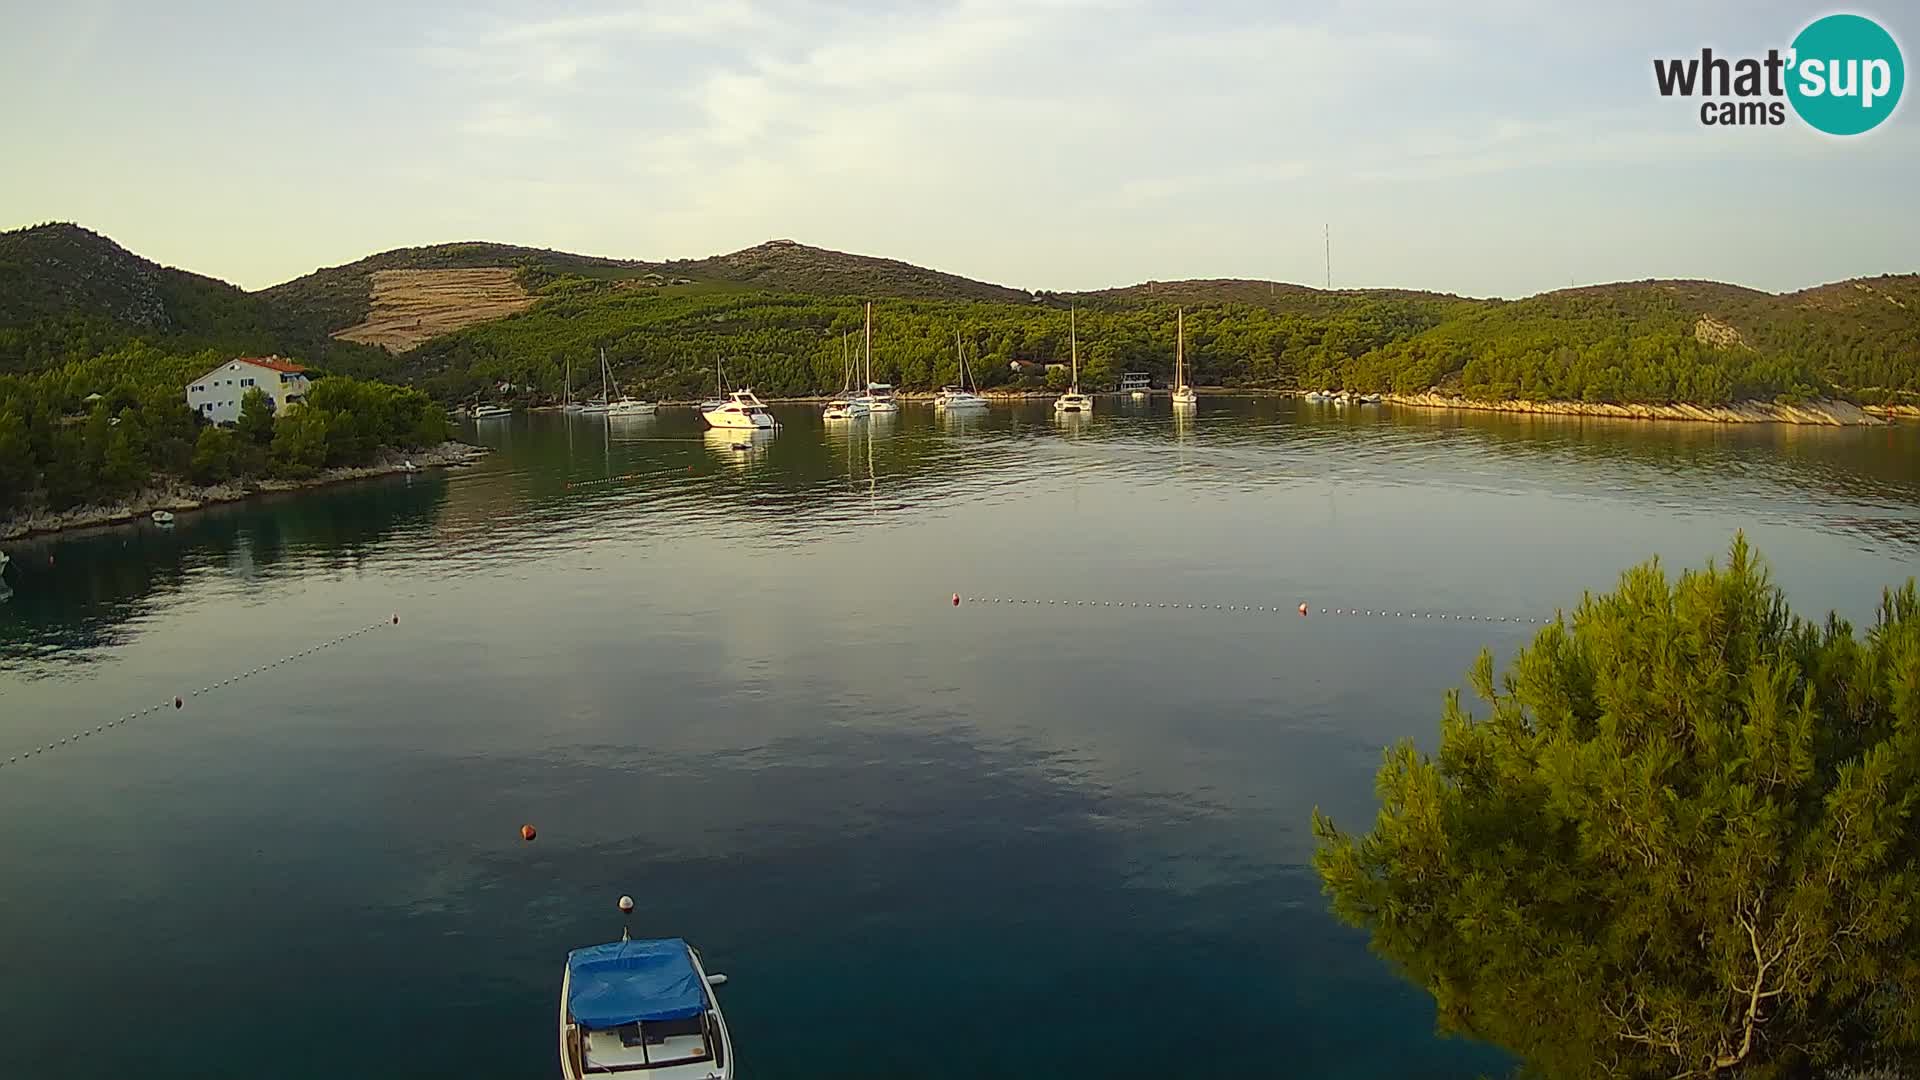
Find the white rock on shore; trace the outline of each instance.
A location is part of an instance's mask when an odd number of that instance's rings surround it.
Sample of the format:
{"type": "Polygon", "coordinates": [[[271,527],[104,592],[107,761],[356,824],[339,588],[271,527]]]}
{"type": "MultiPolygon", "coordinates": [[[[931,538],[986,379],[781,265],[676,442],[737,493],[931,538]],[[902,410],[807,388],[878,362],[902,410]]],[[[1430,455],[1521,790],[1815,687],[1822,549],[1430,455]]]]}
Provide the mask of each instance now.
{"type": "Polygon", "coordinates": [[[179,512],[197,510],[204,506],[242,500],[262,492],[283,492],[406,471],[406,461],[418,468],[467,466],[490,452],[487,448],[450,441],[417,452],[383,451],[380,460],[371,466],[330,469],[304,480],[266,479],[251,483],[231,482],[213,485],[193,485],[173,479],[117,503],[85,505],[58,512],[44,510],[0,521],[0,539],[17,539],[26,535],[124,522],[146,517],[156,510],[179,512]]]}
{"type": "Polygon", "coordinates": [[[1795,406],[1761,401],[1718,406],[1704,406],[1685,404],[1653,405],[1626,405],[1557,401],[1540,402],[1520,400],[1480,401],[1428,392],[1419,394],[1387,394],[1385,400],[1396,404],[1427,408],[1640,419],[1660,419],[1715,423],[1785,423],[1828,426],[1877,426],[1888,422],[1851,403],[1827,398],[1795,406]]]}

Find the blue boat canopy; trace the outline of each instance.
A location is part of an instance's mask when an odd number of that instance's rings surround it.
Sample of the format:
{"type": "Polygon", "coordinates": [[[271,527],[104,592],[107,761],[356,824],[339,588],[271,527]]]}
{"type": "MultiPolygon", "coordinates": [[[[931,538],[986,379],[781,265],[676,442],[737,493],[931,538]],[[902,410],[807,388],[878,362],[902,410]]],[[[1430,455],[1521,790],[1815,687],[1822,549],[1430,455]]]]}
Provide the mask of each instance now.
{"type": "Polygon", "coordinates": [[[673,938],[625,941],[577,949],[568,954],[569,987],[568,1007],[575,1021],[588,1030],[607,1030],[627,1023],[687,1019],[707,1010],[706,992],[684,939],[673,938]]]}

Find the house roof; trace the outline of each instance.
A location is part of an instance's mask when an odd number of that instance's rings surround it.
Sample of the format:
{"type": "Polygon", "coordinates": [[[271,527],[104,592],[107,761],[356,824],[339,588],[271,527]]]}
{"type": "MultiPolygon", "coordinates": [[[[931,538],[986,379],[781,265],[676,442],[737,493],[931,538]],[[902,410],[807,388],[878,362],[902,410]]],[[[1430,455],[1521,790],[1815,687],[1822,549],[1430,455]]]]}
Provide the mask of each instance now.
{"type": "Polygon", "coordinates": [[[235,357],[226,361],[196,378],[196,382],[210,378],[233,363],[243,363],[273,371],[286,374],[304,374],[308,370],[303,366],[277,356],[268,357],[235,357]]]}
{"type": "Polygon", "coordinates": [[[284,373],[304,373],[307,369],[303,366],[276,356],[268,357],[236,357],[234,361],[247,363],[284,373]]]}

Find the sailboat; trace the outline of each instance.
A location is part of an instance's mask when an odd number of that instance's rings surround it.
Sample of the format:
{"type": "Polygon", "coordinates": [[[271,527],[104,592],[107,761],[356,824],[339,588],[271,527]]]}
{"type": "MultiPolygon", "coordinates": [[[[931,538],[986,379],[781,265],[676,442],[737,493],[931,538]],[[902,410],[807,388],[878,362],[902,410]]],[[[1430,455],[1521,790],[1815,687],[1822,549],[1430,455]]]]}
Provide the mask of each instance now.
{"type": "Polygon", "coordinates": [[[866,399],[852,394],[852,367],[847,338],[843,332],[843,386],[838,396],[827,404],[823,410],[823,420],[850,420],[867,416],[870,412],[866,399]]]}
{"type": "Polygon", "coordinates": [[[1183,308],[1177,311],[1177,336],[1175,382],[1171,392],[1171,400],[1175,407],[1191,407],[1197,405],[1197,395],[1191,386],[1187,384],[1184,372],[1184,317],[1183,308]]]}
{"type": "Polygon", "coordinates": [[[613,378],[602,347],[600,356],[603,373],[603,391],[619,395],[608,397],[604,411],[610,416],[633,416],[654,415],[657,406],[651,402],[632,398],[620,392],[616,382],[613,378]]]}
{"type": "Polygon", "coordinates": [[[859,399],[864,403],[868,412],[875,414],[891,414],[899,412],[899,406],[894,394],[894,388],[889,384],[872,382],[871,354],[872,306],[870,300],[866,306],[865,347],[865,369],[866,391],[859,399]]]}
{"type": "Polygon", "coordinates": [[[571,358],[569,354],[566,361],[565,375],[566,379],[563,395],[563,411],[569,413],[584,411],[584,403],[574,401],[571,396],[571,358]]]}
{"type": "Polygon", "coordinates": [[[959,331],[956,331],[956,355],[959,365],[960,381],[958,386],[946,386],[939,391],[934,400],[935,408],[953,411],[984,408],[988,405],[987,399],[968,389],[967,368],[959,331]]]}
{"type": "Polygon", "coordinates": [[[721,367],[721,360],[716,353],[716,396],[701,402],[694,407],[696,411],[703,414],[720,408],[727,404],[727,392],[725,388],[721,367]]]}
{"type": "Polygon", "coordinates": [[[1080,392],[1077,375],[1077,312],[1070,308],[1070,354],[1072,366],[1072,382],[1069,391],[1057,399],[1054,404],[1054,412],[1064,414],[1072,413],[1089,414],[1093,411],[1093,402],[1091,397],[1080,392]]]}

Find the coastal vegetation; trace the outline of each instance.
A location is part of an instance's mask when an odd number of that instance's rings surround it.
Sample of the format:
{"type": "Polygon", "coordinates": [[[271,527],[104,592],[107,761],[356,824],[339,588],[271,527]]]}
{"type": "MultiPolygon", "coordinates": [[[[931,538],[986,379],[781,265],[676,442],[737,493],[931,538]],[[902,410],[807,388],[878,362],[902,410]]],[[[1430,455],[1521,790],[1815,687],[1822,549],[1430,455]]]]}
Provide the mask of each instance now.
{"type": "Polygon", "coordinates": [[[864,300],[876,300],[875,378],[913,390],[956,379],[955,333],[983,387],[1038,390],[1048,385],[1047,365],[1067,362],[1067,308],[1078,308],[1083,385],[1110,387],[1125,370],[1170,375],[1176,309],[1185,307],[1193,381],[1219,387],[1443,394],[1480,401],[1717,405],[1836,397],[1869,404],[1920,403],[1920,275],[1859,279],[1781,295],[1701,281],[1645,281],[1563,290],[1510,302],[1401,290],[1327,290],[1248,280],[1162,282],[1077,294],[1029,292],[886,260],[775,241],[711,259],[643,262],[477,242],[398,249],[253,293],[148,262],[77,226],[50,225],[0,235],[0,371],[33,372],[142,341],[178,353],[211,348],[287,354],[329,372],[410,383],[447,402],[508,394],[529,402],[559,399],[569,366],[584,390],[604,348],[623,389],[651,398],[685,399],[709,393],[717,360],[731,380],[780,397],[835,392],[843,382],[843,335],[857,348],[864,300]],[[433,300],[375,311],[376,284],[404,273],[432,278],[433,300]]]}
{"type": "Polygon", "coordinates": [[[1496,681],[1491,654],[1482,654],[1469,679],[1488,709],[1476,716],[1449,693],[1434,755],[1406,743],[1389,750],[1376,782],[1382,806],[1371,832],[1353,836],[1316,813],[1317,868],[1337,915],[1370,933],[1374,949],[1435,996],[1442,1028],[1509,1048],[1537,1075],[1685,1078],[1835,1076],[1886,1068],[1911,1077],[1920,1063],[1920,596],[1913,581],[1885,595],[1875,624],[1862,635],[1834,615],[1815,622],[1796,617],[1744,540],[1736,540],[1726,564],[1668,579],[1656,561],[1627,572],[1613,593],[1589,598],[1569,617],[1543,629],[1496,681]]]}
{"type": "Polygon", "coordinates": [[[201,484],[266,478],[303,479],[324,468],[367,464],[382,447],[427,447],[447,439],[445,412],[421,390],[334,376],[314,381],[305,404],[276,419],[259,390],[251,391],[235,429],[211,427],[187,408],[183,388],[189,380],[231,358],[224,350],[177,354],[149,344],[136,343],[27,375],[0,374],[0,517],[38,506],[56,510],[124,497],[164,478],[190,479],[201,484]]]}

